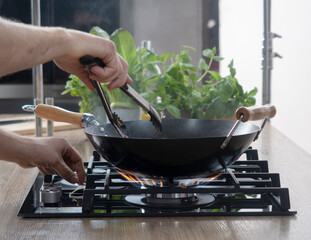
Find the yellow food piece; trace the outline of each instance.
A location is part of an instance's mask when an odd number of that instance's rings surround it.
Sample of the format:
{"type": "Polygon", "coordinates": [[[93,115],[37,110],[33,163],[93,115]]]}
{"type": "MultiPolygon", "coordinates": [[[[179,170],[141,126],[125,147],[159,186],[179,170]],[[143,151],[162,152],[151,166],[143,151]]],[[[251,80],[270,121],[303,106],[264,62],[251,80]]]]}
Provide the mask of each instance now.
{"type": "Polygon", "coordinates": [[[145,113],[142,113],[141,116],[141,120],[150,120],[150,115],[145,113]]]}

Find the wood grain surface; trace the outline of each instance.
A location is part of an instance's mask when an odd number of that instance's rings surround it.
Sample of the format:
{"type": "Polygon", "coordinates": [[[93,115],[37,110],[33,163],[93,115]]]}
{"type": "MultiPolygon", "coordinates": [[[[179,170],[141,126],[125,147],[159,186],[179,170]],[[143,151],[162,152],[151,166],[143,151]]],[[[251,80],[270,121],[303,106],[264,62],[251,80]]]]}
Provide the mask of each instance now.
{"type": "MultiPolygon", "coordinates": [[[[268,124],[265,129],[253,147],[258,148],[260,159],[269,160],[269,166],[270,172],[276,172],[280,173],[282,187],[288,187],[290,192],[291,209],[299,212],[294,216],[258,217],[181,217],[161,218],[89,218],[81,219],[77,218],[69,219],[24,219],[16,216],[37,174],[37,169],[23,169],[12,163],[0,161],[0,240],[13,239],[109,239],[187,239],[220,239],[224,240],[243,239],[257,240],[284,239],[310,239],[311,233],[311,203],[311,156],[306,153],[268,124]]],[[[63,136],[71,142],[87,160],[92,151],[92,146],[87,140],[82,130],[72,130],[54,133],[58,136],[63,136]]]]}
{"type": "MultiPolygon", "coordinates": [[[[32,113],[31,115],[27,114],[21,114],[15,115],[17,114],[1,114],[0,117],[0,129],[12,132],[23,135],[28,135],[35,134],[35,123],[34,116],[32,113]],[[21,122],[12,124],[3,124],[4,120],[5,122],[12,121],[19,121],[17,120],[21,120],[21,122]]],[[[80,128],[74,125],[68,123],[62,122],[53,122],[54,127],[54,131],[61,131],[80,128]]],[[[47,120],[43,119],[42,120],[42,133],[46,133],[47,124],[47,120]]]]}

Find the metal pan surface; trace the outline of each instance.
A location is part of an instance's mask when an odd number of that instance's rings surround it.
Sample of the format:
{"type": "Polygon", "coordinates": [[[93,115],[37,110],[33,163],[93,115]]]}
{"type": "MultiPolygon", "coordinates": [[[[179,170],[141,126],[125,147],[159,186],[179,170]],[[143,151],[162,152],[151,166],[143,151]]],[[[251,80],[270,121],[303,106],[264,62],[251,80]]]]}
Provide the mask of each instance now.
{"type": "Polygon", "coordinates": [[[190,119],[162,119],[162,132],[160,135],[148,120],[143,120],[124,122],[128,137],[124,138],[118,134],[112,124],[100,125],[91,114],[75,113],[56,107],[42,104],[36,106],[30,105],[24,105],[23,110],[32,111],[38,116],[54,121],[67,122],[78,126],[84,128],[85,133],[94,147],[102,156],[106,160],[116,167],[126,172],[137,176],[160,177],[183,177],[188,178],[201,176],[206,177],[213,175],[226,168],[236,161],[258,135],[262,129],[246,121],[275,117],[276,111],[275,106],[267,105],[249,108],[239,108],[236,112],[237,121],[190,119]]]}
{"type": "Polygon", "coordinates": [[[102,126],[88,126],[84,131],[90,141],[98,152],[110,163],[119,168],[135,175],[142,176],[186,177],[201,176],[210,176],[224,169],[224,167],[229,166],[247,149],[261,128],[249,123],[241,123],[225,150],[219,149],[234,124],[234,121],[216,120],[182,119],[163,119],[162,122],[163,129],[160,135],[147,120],[131,121],[125,123],[129,138],[121,138],[115,131],[111,124],[106,124],[102,126]]]}

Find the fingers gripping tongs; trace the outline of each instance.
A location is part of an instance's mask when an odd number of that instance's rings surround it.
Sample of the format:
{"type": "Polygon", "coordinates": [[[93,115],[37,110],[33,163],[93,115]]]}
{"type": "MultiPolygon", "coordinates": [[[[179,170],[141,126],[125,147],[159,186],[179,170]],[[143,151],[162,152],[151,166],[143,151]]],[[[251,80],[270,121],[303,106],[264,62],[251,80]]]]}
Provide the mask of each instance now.
{"type": "MultiPolygon", "coordinates": [[[[107,97],[106,97],[101,85],[98,81],[92,80],[93,85],[97,92],[103,105],[109,120],[116,130],[121,137],[127,137],[127,134],[125,126],[123,122],[116,113],[112,112],[107,97]]],[[[162,129],[162,124],[161,119],[156,111],[149,102],[148,102],[142,97],[132,88],[127,84],[120,88],[129,96],[141,107],[150,115],[152,124],[153,124],[157,131],[161,133],[162,129]]],[[[94,58],[91,56],[85,56],[80,59],[80,64],[85,65],[90,75],[90,69],[92,66],[97,65],[101,67],[105,66],[99,58],[94,58]]]]}

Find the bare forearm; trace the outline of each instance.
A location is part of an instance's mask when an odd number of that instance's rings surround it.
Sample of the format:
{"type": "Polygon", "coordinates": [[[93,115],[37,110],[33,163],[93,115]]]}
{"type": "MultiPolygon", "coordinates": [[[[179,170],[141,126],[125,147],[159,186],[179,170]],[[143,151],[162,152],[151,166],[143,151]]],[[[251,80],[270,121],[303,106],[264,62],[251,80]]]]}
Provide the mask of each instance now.
{"type": "Polygon", "coordinates": [[[10,73],[18,71],[53,60],[58,67],[64,71],[74,74],[82,80],[91,91],[93,89],[93,85],[89,78],[105,83],[109,83],[107,88],[112,89],[123,86],[126,83],[131,83],[132,81],[127,73],[128,65],[124,59],[117,54],[115,45],[112,41],[90,34],[70,29],[51,27],[38,27],[21,23],[16,23],[0,18],[0,77],[10,73]],[[84,66],[79,63],[79,59],[86,54],[101,59],[105,64],[105,69],[98,66],[93,66],[90,75],[84,66]]]}
{"type": "MultiPolygon", "coordinates": [[[[23,159],[25,155],[27,155],[28,151],[31,151],[31,149],[27,149],[26,144],[26,143],[31,141],[31,138],[28,138],[24,137],[8,132],[7,132],[0,130],[0,160],[4,160],[17,163],[22,165],[21,159],[23,159]]],[[[25,165],[26,167],[26,163],[24,163],[25,165]]]]}
{"type": "Polygon", "coordinates": [[[65,30],[61,28],[35,27],[31,25],[27,25],[10,21],[0,18],[0,32],[1,36],[0,41],[0,50],[1,48],[0,61],[1,65],[0,70],[0,76],[3,76],[7,74],[26,69],[38,64],[50,61],[62,55],[68,51],[68,48],[66,39],[67,35],[65,30]]]}
{"type": "Polygon", "coordinates": [[[61,138],[39,138],[25,137],[0,130],[0,160],[3,160],[17,163],[20,166],[24,168],[33,167],[38,167],[41,173],[46,174],[57,174],[72,183],[78,182],[83,183],[85,180],[84,165],[80,155],[70,144],[69,142],[61,138]],[[77,174],[72,171],[75,170],[77,174]]]}

